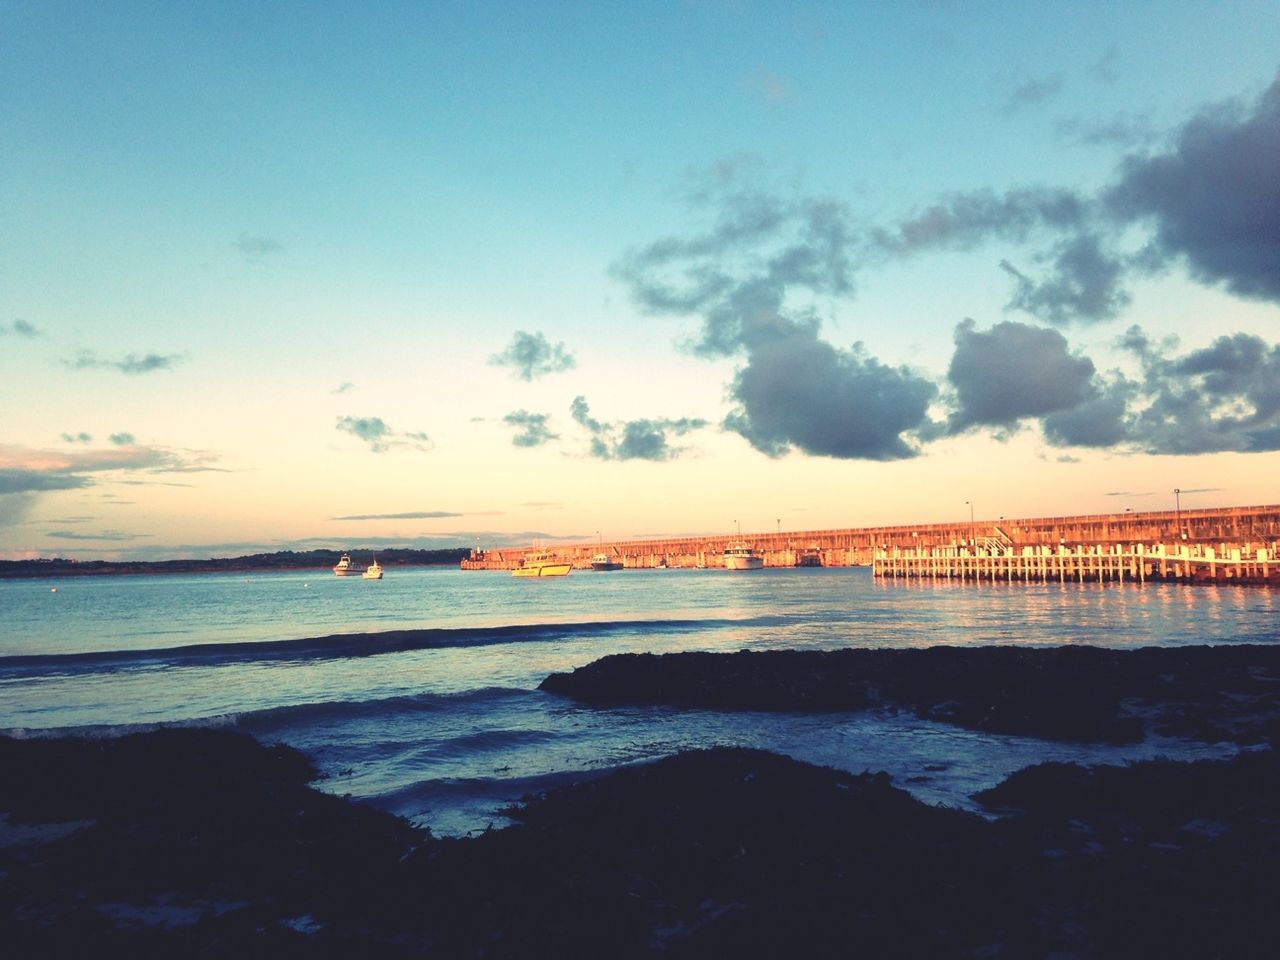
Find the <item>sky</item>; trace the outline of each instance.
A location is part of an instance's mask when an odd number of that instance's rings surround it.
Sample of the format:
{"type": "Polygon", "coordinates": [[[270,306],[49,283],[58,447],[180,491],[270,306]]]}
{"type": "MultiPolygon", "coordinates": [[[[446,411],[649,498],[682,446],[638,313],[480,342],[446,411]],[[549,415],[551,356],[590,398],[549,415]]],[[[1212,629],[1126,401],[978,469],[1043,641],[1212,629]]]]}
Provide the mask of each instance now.
{"type": "Polygon", "coordinates": [[[655,2],[0,2],[0,558],[162,559],[324,548],[476,546],[795,530],[1167,509],[1186,508],[1280,503],[1280,5],[1273,2],[655,2]]]}

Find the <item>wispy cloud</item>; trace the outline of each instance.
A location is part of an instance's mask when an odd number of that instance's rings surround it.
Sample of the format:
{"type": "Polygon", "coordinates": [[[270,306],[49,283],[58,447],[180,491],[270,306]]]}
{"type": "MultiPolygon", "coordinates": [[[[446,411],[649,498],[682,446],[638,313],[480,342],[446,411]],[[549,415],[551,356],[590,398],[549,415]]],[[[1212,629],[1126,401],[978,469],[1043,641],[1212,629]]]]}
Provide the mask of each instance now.
{"type": "Polygon", "coordinates": [[[40,331],[32,324],[22,319],[15,319],[9,327],[0,323],[0,337],[10,333],[25,338],[34,338],[40,335],[40,331]]]}
{"type": "Polygon", "coordinates": [[[79,444],[87,444],[93,441],[93,436],[85,432],[80,432],[75,434],[65,433],[61,434],[61,438],[68,443],[79,444]]]}
{"type": "Polygon", "coordinates": [[[351,382],[347,381],[342,383],[338,387],[331,391],[332,394],[339,395],[350,392],[355,389],[355,385],[351,382]]]}
{"type": "Polygon", "coordinates": [[[136,438],[132,433],[124,432],[111,434],[109,437],[110,442],[118,446],[133,446],[136,442],[136,438]]]}
{"type": "Polygon", "coordinates": [[[463,513],[444,511],[415,511],[409,512],[382,514],[364,514],[337,516],[329,518],[336,521],[404,520],[457,518],[468,515],[463,513]]]}
{"type": "Polygon", "coordinates": [[[750,92],[772,105],[778,105],[787,103],[794,99],[790,84],[780,76],[762,67],[758,67],[743,80],[743,86],[750,92]]]}
{"type": "Polygon", "coordinates": [[[250,262],[257,262],[282,252],[284,248],[282,243],[275,239],[265,236],[242,233],[238,238],[235,244],[236,249],[250,262]]]}
{"type": "Polygon", "coordinates": [[[509,367],[514,378],[530,381],[542,376],[567,370],[576,366],[576,360],[572,353],[567,351],[563,342],[552,345],[540,331],[532,334],[517,330],[511,342],[502,352],[492,355],[489,361],[490,365],[509,367]]]}
{"type": "Polygon", "coordinates": [[[103,531],[95,533],[83,533],[75,531],[56,530],[47,532],[45,536],[50,539],[91,542],[127,542],[145,539],[149,539],[151,535],[145,534],[134,534],[117,531],[103,531]]]}
{"type": "Polygon", "coordinates": [[[337,418],[336,429],[353,436],[368,444],[370,450],[375,453],[383,453],[395,449],[410,449],[427,453],[433,446],[427,434],[420,432],[410,432],[398,433],[379,417],[363,417],[341,416],[337,418]]]}
{"type": "Polygon", "coordinates": [[[186,359],[184,354],[129,354],[118,360],[101,359],[93,350],[80,350],[73,359],[64,361],[64,365],[74,370],[113,369],[128,375],[139,375],[172,368],[186,359]]]}
{"type": "Polygon", "coordinates": [[[1055,98],[1061,93],[1064,85],[1064,77],[1060,74],[1052,74],[1047,76],[1027,78],[1017,84],[1010,90],[1001,106],[1001,113],[1010,116],[1032,107],[1038,106],[1055,98]]]}

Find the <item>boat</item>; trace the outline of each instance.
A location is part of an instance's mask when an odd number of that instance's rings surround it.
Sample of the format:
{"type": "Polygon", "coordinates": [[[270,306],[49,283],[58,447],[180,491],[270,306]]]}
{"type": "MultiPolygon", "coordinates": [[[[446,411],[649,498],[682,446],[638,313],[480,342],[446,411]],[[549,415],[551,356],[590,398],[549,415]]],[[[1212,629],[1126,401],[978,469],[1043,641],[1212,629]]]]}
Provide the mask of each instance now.
{"type": "Polygon", "coordinates": [[[362,575],[364,579],[379,580],[383,578],[383,572],[382,568],[375,558],[375,559],[363,573],[362,575]]]}
{"type": "Polygon", "coordinates": [[[513,577],[542,577],[565,576],[569,574],[572,564],[568,561],[557,559],[547,549],[539,549],[524,556],[519,565],[512,572],[513,577]]]}
{"type": "Polygon", "coordinates": [[[725,568],[729,570],[749,570],[760,569],[764,564],[764,559],[762,555],[746,542],[740,541],[731,541],[726,545],[723,555],[725,568]]]}
{"type": "Polygon", "coordinates": [[[823,564],[820,550],[815,546],[803,549],[796,557],[795,562],[795,567],[821,567],[823,564]]]}
{"type": "Polygon", "coordinates": [[[353,563],[349,555],[344,552],[338,562],[333,568],[333,573],[337,576],[355,576],[362,575],[365,569],[363,566],[353,563]]]}
{"type": "Polygon", "coordinates": [[[624,563],[619,559],[612,558],[606,553],[602,552],[595,555],[592,560],[591,565],[592,569],[596,571],[609,571],[623,569],[624,563]]]}

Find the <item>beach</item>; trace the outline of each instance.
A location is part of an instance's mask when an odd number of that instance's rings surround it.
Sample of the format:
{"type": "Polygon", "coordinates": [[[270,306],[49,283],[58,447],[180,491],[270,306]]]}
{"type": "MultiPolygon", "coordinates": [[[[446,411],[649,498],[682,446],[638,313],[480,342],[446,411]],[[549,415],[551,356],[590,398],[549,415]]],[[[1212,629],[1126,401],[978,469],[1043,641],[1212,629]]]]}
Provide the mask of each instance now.
{"type": "Polygon", "coordinates": [[[1,740],[0,931],[17,956],[666,956],[1250,957],[1273,956],[1279,941],[1268,911],[1280,878],[1280,767],[1274,751],[1280,719],[1280,648],[1263,645],[1125,649],[989,647],[618,656],[546,678],[543,687],[578,704],[661,703],[671,708],[824,713],[833,710],[908,711],[937,722],[1076,740],[1116,741],[1156,735],[1229,746],[1225,759],[1089,766],[1055,763],[1030,766],[976,797],[982,813],[925,805],[875,769],[858,774],[801,763],[768,751],[713,747],[590,775],[530,798],[510,814],[514,825],[462,838],[440,837],[397,816],[315,787],[316,767],[300,752],[228,730],[170,728],[115,737],[12,737],[1,740]]]}

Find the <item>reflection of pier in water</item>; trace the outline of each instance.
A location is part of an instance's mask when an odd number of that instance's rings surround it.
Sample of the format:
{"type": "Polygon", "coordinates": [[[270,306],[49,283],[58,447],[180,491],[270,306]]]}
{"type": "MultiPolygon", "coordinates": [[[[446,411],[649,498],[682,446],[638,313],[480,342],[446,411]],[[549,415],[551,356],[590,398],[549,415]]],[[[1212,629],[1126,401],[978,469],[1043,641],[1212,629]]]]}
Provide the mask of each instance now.
{"type": "MultiPolygon", "coordinates": [[[[684,568],[723,567],[723,551],[729,540],[745,539],[764,555],[766,567],[873,565],[875,575],[890,577],[950,576],[979,580],[1225,580],[1231,582],[1280,582],[1280,505],[1019,519],[979,520],[957,523],[908,525],[637,540],[600,543],[596,540],[542,548],[582,569],[589,569],[593,557],[601,551],[621,561],[625,568],[684,568]]],[[[461,567],[472,570],[511,570],[533,546],[472,551],[461,567]]]]}

